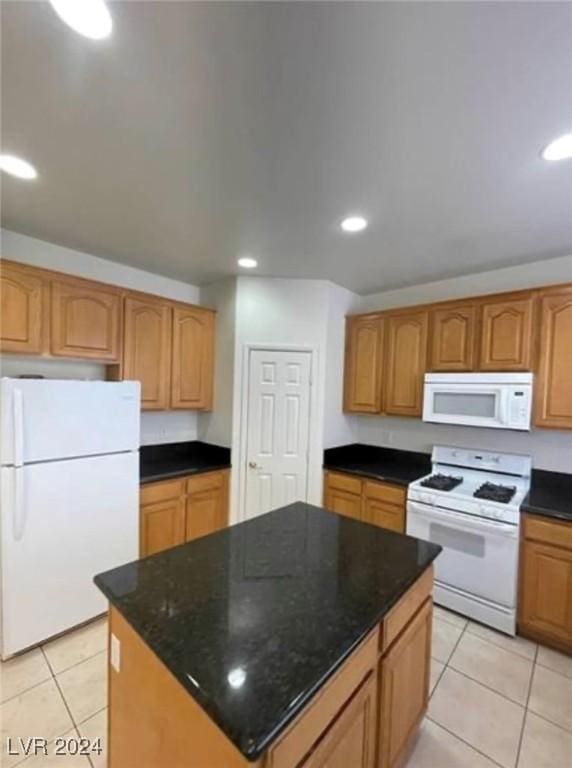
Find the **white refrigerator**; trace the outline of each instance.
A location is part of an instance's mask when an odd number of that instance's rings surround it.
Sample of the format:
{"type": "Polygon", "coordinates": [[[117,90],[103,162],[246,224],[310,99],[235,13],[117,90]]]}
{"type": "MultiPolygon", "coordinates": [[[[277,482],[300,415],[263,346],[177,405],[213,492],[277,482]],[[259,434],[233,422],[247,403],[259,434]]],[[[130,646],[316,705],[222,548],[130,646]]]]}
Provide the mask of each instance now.
{"type": "Polygon", "coordinates": [[[138,558],[138,530],[140,386],[137,382],[66,381],[1,378],[0,383],[0,499],[0,655],[5,658],[103,613],[107,602],[93,583],[94,574],[138,558]]]}

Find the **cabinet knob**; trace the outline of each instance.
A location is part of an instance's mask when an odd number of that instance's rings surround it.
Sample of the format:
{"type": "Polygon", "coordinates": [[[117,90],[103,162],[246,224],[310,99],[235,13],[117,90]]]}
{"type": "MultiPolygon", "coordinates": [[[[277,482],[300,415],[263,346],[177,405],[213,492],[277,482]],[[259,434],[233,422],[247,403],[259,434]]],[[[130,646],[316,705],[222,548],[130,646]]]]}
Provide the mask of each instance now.
{"type": "Polygon", "coordinates": [[[249,461],[249,468],[254,469],[256,469],[258,465],[257,464],[255,461],[249,461]]]}

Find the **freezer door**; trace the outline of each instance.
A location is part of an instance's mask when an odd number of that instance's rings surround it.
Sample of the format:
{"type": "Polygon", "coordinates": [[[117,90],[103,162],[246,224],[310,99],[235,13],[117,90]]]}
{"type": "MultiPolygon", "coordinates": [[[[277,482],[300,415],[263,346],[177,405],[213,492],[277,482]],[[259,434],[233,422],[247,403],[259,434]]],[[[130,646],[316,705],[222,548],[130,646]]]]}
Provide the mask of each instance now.
{"type": "Polygon", "coordinates": [[[4,466],[25,464],[34,462],[104,454],[138,449],[140,428],[140,382],[69,381],[49,380],[24,380],[3,378],[1,382],[0,394],[1,422],[1,462],[4,466]]]}
{"type": "Polygon", "coordinates": [[[19,468],[2,467],[1,472],[2,509],[0,539],[2,657],[6,657],[101,614],[107,609],[106,600],[93,583],[93,575],[138,558],[138,453],[120,454],[30,465],[19,468]]]}

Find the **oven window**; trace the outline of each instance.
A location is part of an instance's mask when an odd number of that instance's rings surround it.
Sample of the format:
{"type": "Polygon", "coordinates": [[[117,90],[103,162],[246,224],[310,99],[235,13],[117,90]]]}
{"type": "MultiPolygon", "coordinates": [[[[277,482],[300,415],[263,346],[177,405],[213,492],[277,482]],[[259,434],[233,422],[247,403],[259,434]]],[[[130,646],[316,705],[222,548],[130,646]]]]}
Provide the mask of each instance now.
{"type": "Polygon", "coordinates": [[[485,539],[483,535],[473,533],[452,528],[442,524],[436,523],[430,523],[429,540],[440,545],[447,549],[451,549],[480,558],[483,558],[485,554],[485,539]]]}
{"type": "Polygon", "coordinates": [[[493,393],[435,392],[433,398],[433,410],[435,414],[478,417],[494,418],[496,413],[497,394],[493,393]]]}

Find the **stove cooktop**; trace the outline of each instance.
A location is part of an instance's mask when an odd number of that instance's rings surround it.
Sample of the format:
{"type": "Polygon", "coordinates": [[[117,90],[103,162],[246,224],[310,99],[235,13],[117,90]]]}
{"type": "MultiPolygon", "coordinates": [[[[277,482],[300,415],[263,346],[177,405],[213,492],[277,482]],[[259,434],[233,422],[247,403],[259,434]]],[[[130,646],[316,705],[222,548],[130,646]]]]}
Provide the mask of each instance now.
{"type": "Polygon", "coordinates": [[[420,486],[447,492],[455,488],[463,482],[463,478],[461,477],[441,474],[440,473],[431,476],[420,482],[420,486]]]}
{"type": "Polygon", "coordinates": [[[515,486],[506,486],[489,482],[485,482],[473,494],[475,498],[478,498],[506,504],[510,502],[517,490],[515,486]]]}

